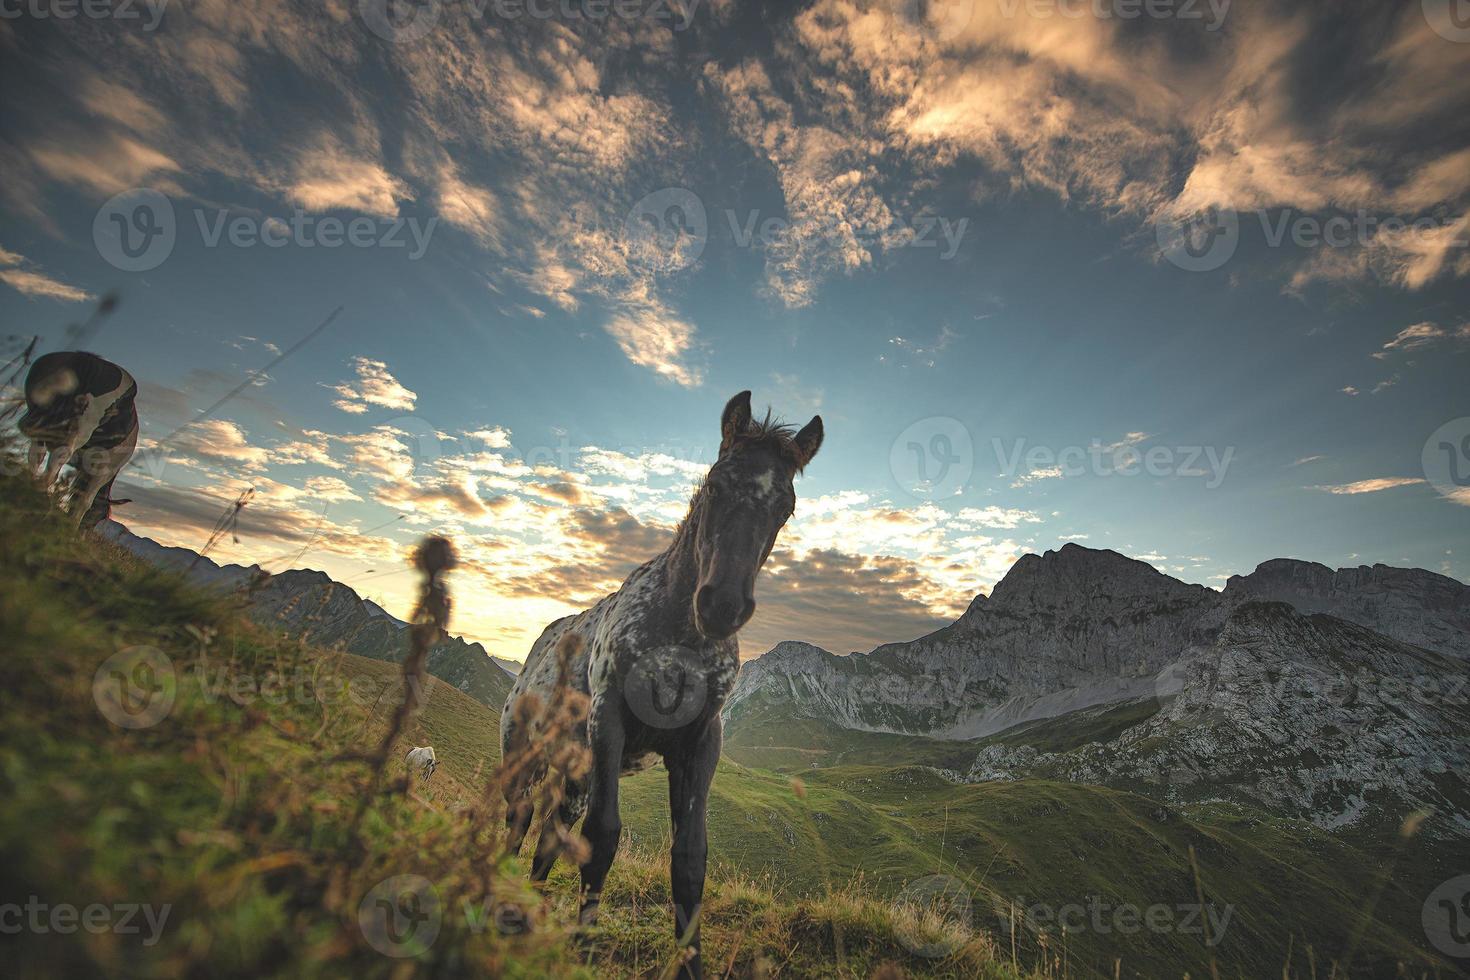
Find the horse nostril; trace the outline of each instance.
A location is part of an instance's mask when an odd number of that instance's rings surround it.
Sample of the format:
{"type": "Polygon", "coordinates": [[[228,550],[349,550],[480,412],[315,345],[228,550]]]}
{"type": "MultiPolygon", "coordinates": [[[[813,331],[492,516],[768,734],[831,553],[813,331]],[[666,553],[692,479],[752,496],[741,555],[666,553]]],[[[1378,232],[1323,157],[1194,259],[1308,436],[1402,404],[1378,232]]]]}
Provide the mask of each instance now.
{"type": "Polygon", "coordinates": [[[699,619],[705,624],[720,631],[737,629],[745,620],[737,618],[742,608],[750,604],[743,604],[735,595],[712,586],[705,586],[700,588],[696,594],[695,606],[699,619]]]}
{"type": "Polygon", "coordinates": [[[744,604],[743,614],[740,621],[742,625],[750,620],[756,608],[756,602],[752,599],[747,599],[744,604]]]}

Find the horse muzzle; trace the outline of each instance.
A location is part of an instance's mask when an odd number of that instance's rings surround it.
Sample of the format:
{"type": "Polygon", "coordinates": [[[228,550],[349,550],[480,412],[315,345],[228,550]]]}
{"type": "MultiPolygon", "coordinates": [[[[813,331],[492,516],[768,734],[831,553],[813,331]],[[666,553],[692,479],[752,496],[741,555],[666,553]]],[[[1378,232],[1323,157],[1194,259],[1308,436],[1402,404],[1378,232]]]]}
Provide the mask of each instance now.
{"type": "Polygon", "coordinates": [[[701,635],[712,640],[723,640],[735,634],[752,616],[756,607],[755,599],[744,589],[704,585],[697,590],[694,605],[695,625],[701,635]]]}

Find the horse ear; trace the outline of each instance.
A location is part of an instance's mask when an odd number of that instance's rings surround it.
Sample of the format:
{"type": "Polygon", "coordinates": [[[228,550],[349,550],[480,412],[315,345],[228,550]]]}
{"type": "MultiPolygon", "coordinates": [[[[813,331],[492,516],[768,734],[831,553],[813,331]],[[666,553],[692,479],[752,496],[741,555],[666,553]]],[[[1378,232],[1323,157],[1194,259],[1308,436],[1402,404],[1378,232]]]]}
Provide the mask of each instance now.
{"type": "Polygon", "coordinates": [[[809,423],[797,433],[792,441],[797,451],[799,469],[804,468],[816,454],[820,448],[824,435],[823,422],[819,415],[813,417],[809,423]]]}
{"type": "Polygon", "coordinates": [[[750,425],[752,416],[751,407],[751,392],[747,390],[739,393],[730,399],[723,410],[721,424],[722,439],[721,452],[727,449],[737,436],[744,432],[750,425]]]}

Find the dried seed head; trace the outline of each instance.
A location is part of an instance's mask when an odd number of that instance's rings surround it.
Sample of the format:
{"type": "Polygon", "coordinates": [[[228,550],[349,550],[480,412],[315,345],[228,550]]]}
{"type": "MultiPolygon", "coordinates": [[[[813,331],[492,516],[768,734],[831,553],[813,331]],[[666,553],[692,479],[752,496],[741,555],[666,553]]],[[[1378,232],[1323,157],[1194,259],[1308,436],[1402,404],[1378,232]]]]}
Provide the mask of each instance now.
{"type": "Polygon", "coordinates": [[[429,536],[424,539],[417,550],[414,558],[416,566],[432,577],[457,566],[457,557],[452,544],[448,539],[438,536],[429,536]]]}

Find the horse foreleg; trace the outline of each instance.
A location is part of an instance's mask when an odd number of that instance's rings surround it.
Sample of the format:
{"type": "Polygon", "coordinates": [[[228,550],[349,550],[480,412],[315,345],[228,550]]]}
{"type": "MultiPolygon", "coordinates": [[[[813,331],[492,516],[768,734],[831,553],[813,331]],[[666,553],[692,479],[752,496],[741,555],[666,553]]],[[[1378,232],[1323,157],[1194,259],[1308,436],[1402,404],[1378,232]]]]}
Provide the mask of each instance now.
{"type": "Polygon", "coordinates": [[[541,835],[532,861],[531,878],[532,882],[545,882],[562,851],[562,834],[568,831],[581,814],[581,798],[578,791],[570,787],[566,790],[568,797],[556,809],[554,814],[547,815],[544,821],[541,835]]]}
{"type": "Polygon", "coordinates": [[[625,736],[618,710],[604,707],[589,722],[589,740],[593,759],[588,794],[588,807],[582,833],[589,843],[590,857],[581,869],[581,903],[579,913],[579,925],[596,925],[603,886],[618,846],[621,830],[618,796],[625,736]]]}
{"type": "Polygon", "coordinates": [[[529,793],[517,785],[508,789],[505,795],[507,806],[505,822],[507,831],[506,844],[506,853],[512,855],[518,854],[534,817],[534,804],[529,793]]]}
{"type": "Polygon", "coordinates": [[[708,794],[722,744],[721,724],[717,714],[705,730],[684,752],[664,758],[668,769],[671,813],[673,820],[673,845],[671,853],[671,880],[675,911],[676,941],[689,951],[687,960],[681,965],[678,976],[682,980],[698,980],[702,976],[700,920],[707,862],[707,828],[706,821],[708,794]]]}

